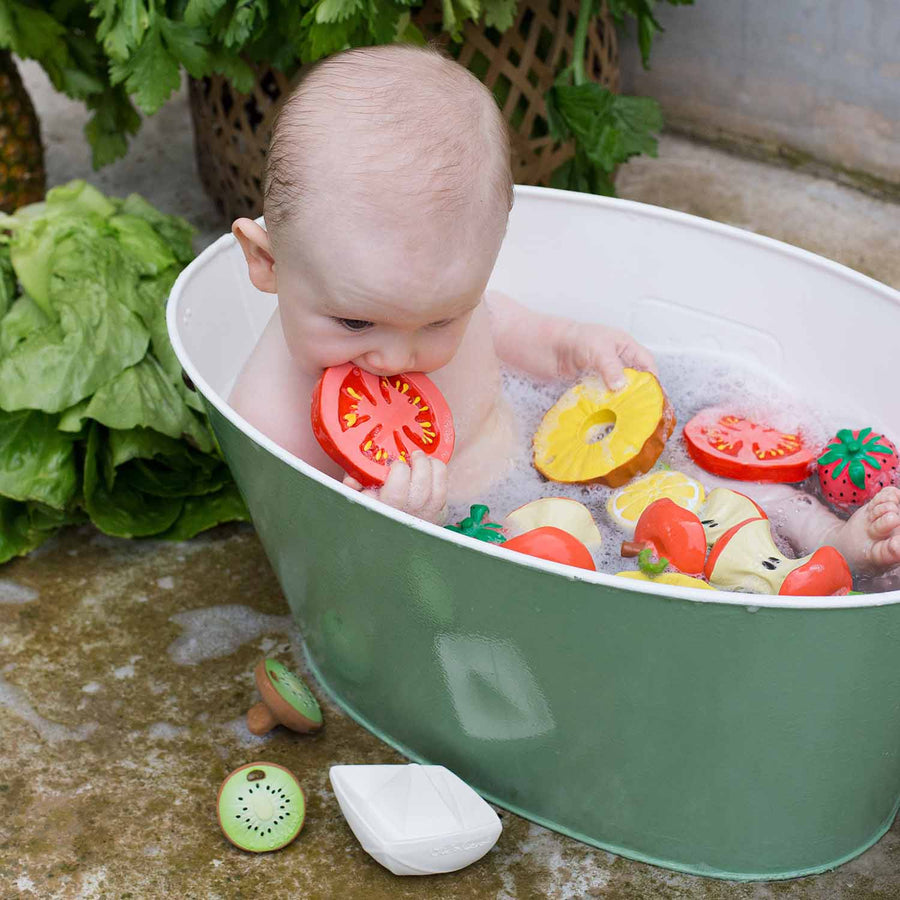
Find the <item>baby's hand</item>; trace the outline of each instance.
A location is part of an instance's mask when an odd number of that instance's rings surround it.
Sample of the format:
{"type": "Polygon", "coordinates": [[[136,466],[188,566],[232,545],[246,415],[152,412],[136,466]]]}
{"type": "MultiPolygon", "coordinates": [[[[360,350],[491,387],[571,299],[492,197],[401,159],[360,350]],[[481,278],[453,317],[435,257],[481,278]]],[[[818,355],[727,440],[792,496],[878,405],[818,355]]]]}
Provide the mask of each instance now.
{"type": "Polygon", "coordinates": [[[559,377],[569,382],[584,374],[599,374],[610,389],[617,390],[624,386],[623,367],[629,367],[646,370],[658,375],[653,355],[624,331],[600,325],[570,322],[560,338],[557,351],[559,377]]]}
{"type": "Polygon", "coordinates": [[[384,484],[379,488],[363,489],[361,484],[349,475],[344,478],[345,485],[377,499],[395,508],[441,526],[446,519],[447,489],[448,489],[446,464],[419,451],[414,451],[411,456],[410,466],[400,462],[391,465],[389,474],[384,484]]]}

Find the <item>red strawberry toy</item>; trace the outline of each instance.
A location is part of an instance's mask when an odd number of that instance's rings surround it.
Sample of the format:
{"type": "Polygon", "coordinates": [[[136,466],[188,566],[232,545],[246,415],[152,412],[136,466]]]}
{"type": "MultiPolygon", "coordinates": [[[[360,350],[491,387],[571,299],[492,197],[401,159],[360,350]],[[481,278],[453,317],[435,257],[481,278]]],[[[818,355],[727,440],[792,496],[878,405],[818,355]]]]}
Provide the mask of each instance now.
{"type": "Polygon", "coordinates": [[[882,488],[892,484],[900,464],[897,449],[893,443],[882,435],[873,433],[871,427],[856,431],[843,429],[829,442],[824,453],[817,459],[819,480],[825,499],[834,506],[841,509],[850,510],[861,506],[876,495],[882,488]]]}

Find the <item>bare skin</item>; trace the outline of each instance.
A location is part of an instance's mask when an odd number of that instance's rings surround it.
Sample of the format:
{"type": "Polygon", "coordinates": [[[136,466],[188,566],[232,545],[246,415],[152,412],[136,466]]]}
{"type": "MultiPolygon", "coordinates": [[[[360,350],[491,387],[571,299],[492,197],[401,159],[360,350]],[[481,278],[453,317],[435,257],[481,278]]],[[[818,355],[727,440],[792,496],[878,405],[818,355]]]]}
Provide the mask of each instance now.
{"type": "Polygon", "coordinates": [[[621,382],[623,364],[654,369],[652,355],[622,332],[597,325],[586,326],[528,310],[502,294],[484,291],[503,234],[448,234],[442,229],[389,232],[356,216],[327,239],[295,247],[278,263],[266,230],[247,218],[235,221],[233,228],[247,259],[250,277],[258,289],[279,294],[279,305],[237,381],[229,401],[236,411],[286,450],[359,491],[361,486],[342,472],[319,448],[310,427],[309,398],[324,367],[352,362],[378,375],[423,370],[442,391],[454,415],[456,449],[448,467],[422,454],[413,454],[412,466],[394,465],[383,488],[365,491],[392,506],[431,521],[443,522],[447,503],[473,499],[508,470],[516,451],[516,431],[501,390],[500,362],[506,362],[536,376],[573,378],[594,371],[613,384],[621,382]],[[457,258],[446,260],[446,247],[458,247],[457,258]]]}

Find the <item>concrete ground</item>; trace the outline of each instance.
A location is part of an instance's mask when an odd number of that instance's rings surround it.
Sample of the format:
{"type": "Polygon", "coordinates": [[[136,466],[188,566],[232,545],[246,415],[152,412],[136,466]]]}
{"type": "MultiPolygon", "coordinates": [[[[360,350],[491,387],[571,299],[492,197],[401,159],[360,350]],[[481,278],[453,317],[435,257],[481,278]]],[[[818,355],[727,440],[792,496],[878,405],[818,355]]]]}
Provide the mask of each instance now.
{"type": "MultiPolygon", "coordinates": [[[[264,655],[272,655],[304,672],[286,603],[251,527],[225,526],[185,544],[115,541],[86,528],[65,531],[31,556],[4,566],[0,578],[0,897],[77,898],[423,898],[773,898],[900,898],[900,824],[863,855],[832,872],[789,882],[737,884],[673,873],[585,846],[504,812],[504,831],[494,851],[462,873],[421,879],[395,879],[363,852],[340,816],[326,777],[331,763],[401,762],[400,757],[346,717],[322,696],[327,728],[310,738],[278,730],[264,739],[250,736],[241,718],[255,698],[251,668],[264,655]],[[308,800],[308,822],[296,843],[274,855],[250,856],[228,845],[217,828],[214,808],[217,785],[231,769],[260,757],[280,763],[298,774],[308,800]]],[[[663,138],[659,160],[641,159],[622,169],[620,195],[736,224],[814,250],[900,288],[900,208],[822,180],[742,159],[676,138],[663,138]]],[[[127,159],[94,174],[81,132],[86,117],[80,106],[55,96],[39,69],[27,64],[21,68],[43,122],[50,185],[83,176],[110,194],[140,193],[162,209],[183,215],[200,229],[199,247],[226,229],[196,177],[186,99],[182,93],[144,126],[127,159]]]]}

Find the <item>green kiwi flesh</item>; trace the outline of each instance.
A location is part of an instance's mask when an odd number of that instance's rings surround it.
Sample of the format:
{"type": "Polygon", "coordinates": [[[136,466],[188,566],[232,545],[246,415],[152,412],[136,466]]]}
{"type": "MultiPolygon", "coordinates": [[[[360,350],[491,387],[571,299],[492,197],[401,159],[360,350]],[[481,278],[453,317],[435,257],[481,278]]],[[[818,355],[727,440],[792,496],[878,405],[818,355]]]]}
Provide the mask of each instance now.
{"type": "Polygon", "coordinates": [[[320,707],[315,697],[302,679],[297,676],[278,661],[268,658],[265,662],[266,672],[271,682],[280,696],[298,712],[312,723],[321,725],[323,719],[320,707]]]}
{"type": "Polygon", "coordinates": [[[219,790],[217,808],[219,822],[225,836],[239,848],[253,852],[265,852],[279,849],[294,840],[302,828],[305,816],[305,798],[300,784],[290,771],[276,764],[265,762],[255,762],[238,768],[226,777],[219,790]]]}

